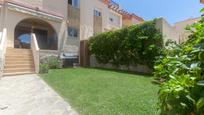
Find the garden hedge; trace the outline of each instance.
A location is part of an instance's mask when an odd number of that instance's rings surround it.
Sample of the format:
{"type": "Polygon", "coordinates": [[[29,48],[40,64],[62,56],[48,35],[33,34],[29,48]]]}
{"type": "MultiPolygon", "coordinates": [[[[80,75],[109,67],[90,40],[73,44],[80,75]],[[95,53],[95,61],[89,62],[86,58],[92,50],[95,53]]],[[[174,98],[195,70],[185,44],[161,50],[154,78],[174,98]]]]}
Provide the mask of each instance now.
{"type": "Polygon", "coordinates": [[[95,56],[98,62],[104,64],[110,63],[116,66],[125,65],[127,66],[132,65],[142,64],[143,65],[147,65],[151,68],[153,68],[154,63],[155,59],[156,56],[160,55],[160,51],[163,46],[163,42],[162,35],[158,29],[157,30],[155,26],[156,24],[156,20],[145,22],[142,24],[136,25],[113,31],[111,31],[99,34],[92,37],[89,41],[88,45],[90,52],[90,54],[95,56]]]}

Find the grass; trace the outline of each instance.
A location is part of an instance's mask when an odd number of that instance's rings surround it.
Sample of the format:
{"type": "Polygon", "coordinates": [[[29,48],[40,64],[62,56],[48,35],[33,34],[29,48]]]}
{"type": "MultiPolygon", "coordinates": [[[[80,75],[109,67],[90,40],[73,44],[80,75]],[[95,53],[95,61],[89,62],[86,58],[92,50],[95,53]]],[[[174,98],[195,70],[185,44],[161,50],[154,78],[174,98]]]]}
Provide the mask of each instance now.
{"type": "Polygon", "coordinates": [[[42,74],[41,77],[53,88],[66,100],[70,103],[73,108],[82,115],[157,115],[158,113],[156,108],[158,87],[152,84],[151,83],[151,77],[143,75],[138,75],[127,73],[120,72],[107,70],[79,68],[77,69],[70,69],[52,70],[47,74],[42,74]]]}

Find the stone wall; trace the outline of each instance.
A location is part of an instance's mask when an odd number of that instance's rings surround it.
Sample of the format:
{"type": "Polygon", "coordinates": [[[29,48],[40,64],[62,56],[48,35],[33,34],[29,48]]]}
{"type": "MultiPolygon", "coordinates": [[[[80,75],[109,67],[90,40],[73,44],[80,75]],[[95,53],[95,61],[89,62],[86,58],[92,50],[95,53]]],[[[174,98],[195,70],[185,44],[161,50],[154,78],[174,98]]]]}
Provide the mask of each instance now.
{"type": "Polygon", "coordinates": [[[53,56],[58,57],[59,56],[59,52],[55,50],[40,50],[39,56],[40,60],[41,60],[48,57],[53,56]]]}

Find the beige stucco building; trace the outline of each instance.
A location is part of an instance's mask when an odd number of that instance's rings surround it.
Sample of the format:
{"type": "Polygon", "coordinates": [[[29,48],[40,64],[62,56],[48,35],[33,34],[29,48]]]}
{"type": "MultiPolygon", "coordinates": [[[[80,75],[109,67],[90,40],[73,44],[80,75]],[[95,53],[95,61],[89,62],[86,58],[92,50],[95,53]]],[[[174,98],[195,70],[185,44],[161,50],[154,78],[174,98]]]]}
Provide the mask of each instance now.
{"type": "Polygon", "coordinates": [[[191,24],[195,23],[201,19],[202,18],[192,18],[182,21],[176,23],[172,25],[167,22],[164,18],[159,18],[157,21],[157,27],[161,32],[163,36],[164,42],[164,43],[169,39],[170,39],[177,42],[177,43],[181,43],[187,40],[189,35],[191,34],[191,32],[187,30],[186,31],[186,27],[189,25],[193,25],[191,24]]]}
{"type": "Polygon", "coordinates": [[[74,57],[80,57],[80,41],[88,39],[95,34],[107,31],[114,29],[122,28],[122,15],[113,6],[112,1],[100,0],[92,0],[91,2],[87,2],[87,0],[0,0],[0,76],[5,75],[15,74],[32,73],[39,73],[39,66],[41,59],[52,55],[57,56],[61,56],[63,57],[65,53],[69,56],[74,57]]]}
{"type": "Polygon", "coordinates": [[[110,8],[109,6],[111,3],[106,4],[106,3],[103,2],[103,0],[93,0],[90,2],[85,1],[87,0],[81,0],[80,5],[81,5],[80,7],[81,13],[80,18],[81,16],[80,25],[81,25],[80,29],[81,33],[80,36],[82,40],[88,39],[89,37],[94,35],[95,34],[107,31],[114,29],[118,29],[122,27],[122,15],[116,11],[110,8]]]}
{"type": "Polygon", "coordinates": [[[144,19],[140,17],[135,14],[131,14],[127,12],[123,11],[122,13],[123,23],[123,27],[128,27],[128,26],[140,24],[144,22],[144,19]]]}
{"type": "Polygon", "coordinates": [[[192,25],[194,23],[199,22],[197,21],[201,20],[200,16],[199,18],[190,18],[186,20],[175,23],[174,26],[173,26],[176,31],[179,32],[180,36],[180,40],[179,38],[180,42],[181,43],[187,40],[188,36],[192,33],[190,31],[186,30],[186,27],[192,25]]]}

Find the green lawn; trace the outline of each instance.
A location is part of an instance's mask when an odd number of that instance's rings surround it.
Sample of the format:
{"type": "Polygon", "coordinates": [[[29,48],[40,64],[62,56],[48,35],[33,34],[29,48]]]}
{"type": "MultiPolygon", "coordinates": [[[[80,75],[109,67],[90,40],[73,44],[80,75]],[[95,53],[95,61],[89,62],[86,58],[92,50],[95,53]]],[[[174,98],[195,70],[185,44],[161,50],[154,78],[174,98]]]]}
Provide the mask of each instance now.
{"type": "Polygon", "coordinates": [[[79,69],[72,69],[50,70],[49,74],[45,74],[41,75],[44,80],[52,87],[66,100],[70,103],[72,107],[82,115],[158,115],[156,107],[158,87],[152,84],[151,83],[151,78],[148,76],[131,74],[120,72],[106,70],[78,68],[79,69]]]}

